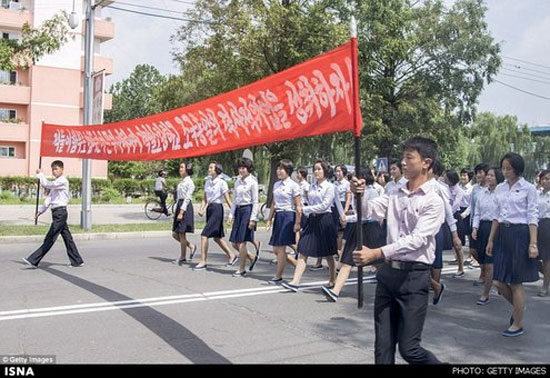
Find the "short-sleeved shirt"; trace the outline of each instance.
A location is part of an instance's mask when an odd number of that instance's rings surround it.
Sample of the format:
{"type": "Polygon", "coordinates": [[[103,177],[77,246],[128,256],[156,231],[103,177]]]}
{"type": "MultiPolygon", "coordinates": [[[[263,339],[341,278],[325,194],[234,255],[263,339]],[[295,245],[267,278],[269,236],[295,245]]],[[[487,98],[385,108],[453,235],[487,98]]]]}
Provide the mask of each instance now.
{"type": "Polygon", "coordinates": [[[314,214],[331,213],[333,204],[335,204],[335,196],[336,190],[334,185],[326,180],[325,180],[320,184],[316,182],[312,184],[308,193],[308,206],[304,206],[303,210],[304,216],[309,216],[310,214],[314,214]]]}
{"type": "Polygon", "coordinates": [[[195,190],[195,185],[191,178],[187,176],[178,184],[177,189],[177,200],[183,200],[184,202],[181,209],[186,209],[188,205],[192,200],[192,196],[195,190]]]}
{"type": "Polygon", "coordinates": [[[165,179],[162,177],[157,177],[157,179],[155,181],[155,189],[156,191],[160,191],[164,190],[164,188],[163,184],[165,184],[165,179]]]}
{"type": "Polygon", "coordinates": [[[348,192],[350,189],[350,182],[346,179],[345,178],[340,181],[335,181],[334,184],[336,192],[335,194],[340,202],[345,202],[346,200],[346,196],[348,192]]]}
{"type": "Polygon", "coordinates": [[[488,188],[484,188],[477,196],[474,215],[472,224],[474,228],[479,229],[480,221],[492,221],[495,217],[496,207],[496,203],[494,199],[495,195],[495,191],[493,189],[492,193],[488,188]]]}
{"type": "Polygon", "coordinates": [[[537,191],[535,186],[521,177],[511,188],[506,180],[495,188],[496,213],[494,217],[500,223],[523,224],[531,224],[538,225],[538,210],[537,191]]]}
{"type": "Polygon", "coordinates": [[[248,175],[245,179],[239,176],[236,181],[233,191],[234,191],[234,201],[233,199],[230,215],[230,217],[234,217],[236,208],[238,206],[253,205],[250,221],[257,221],[258,205],[258,183],[256,178],[252,175],[248,175]]]}
{"type": "Polygon", "coordinates": [[[274,185],[273,192],[273,200],[275,205],[275,209],[281,211],[295,211],[295,205],[294,198],[301,195],[301,191],[299,185],[289,177],[284,180],[277,181],[274,185]]]}
{"type": "Polygon", "coordinates": [[[214,180],[210,177],[205,183],[205,187],[204,191],[206,196],[207,203],[210,204],[214,203],[221,204],[224,195],[229,189],[227,183],[221,178],[217,176],[214,180]]]}
{"type": "Polygon", "coordinates": [[[548,218],[550,218],[550,190],[546,191],[546,193],[543,189],[543,191],[538,192],[538,201],[539,219],[548,218]]]}

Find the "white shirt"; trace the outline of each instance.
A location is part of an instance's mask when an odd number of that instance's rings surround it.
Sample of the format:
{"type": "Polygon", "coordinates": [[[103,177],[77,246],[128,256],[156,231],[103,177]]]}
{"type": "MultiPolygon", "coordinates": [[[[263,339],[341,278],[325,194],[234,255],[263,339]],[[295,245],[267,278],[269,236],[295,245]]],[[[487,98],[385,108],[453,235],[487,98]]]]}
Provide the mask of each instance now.
{"type": "Polygon", "coordinates": [[[522,176],[511,188],[506,180],[495,188],[495,200],[497,209],[494,218],[500,223],[523,224],[531,224],[538,225],[537,189],[534,185],[528,182],[522,176]]]}
{"type": "Polygon", "coordinates": [[[460,210],[460,205],[462,201],[464,194],[463,190],[457,185],[450,187],[449,186],[449,191],[450,195],[449,200],[452,210],[453,215],[454,214],[460,210]]]}
{"type": "Polygon", "coordinates": [[[310,189],[310,184],[304,179],[297,184],[299,185],[301,192],[301,196],[302,204],[303,206],[306,200],[307,202],[307,193],[310,189]]]}
{"type": "Polygon", "coordinates": [[[386,194],[393,194],[397,193],[398,189],[407,183],[408,180],[403,176],[396,182],[392,180],[386,184],[385,191],[386,194]]]}
{"type": "Polygon", "coordinates": [[[380,196],[384,194],[385,192],[385,191],[384,187],[379,184],[380,183],[375,182],[373,185],[373,186],[378,192],[380,196]]]}
{"type": "Polygon", "coordinates": [[[445,212],[445,219],[444,219],[447,223],[449,227],[451,232],[457,231],[456,219],[454,217],[450,203],[450,191],[448,185],[441,181],[433,178],[435,192],[442,198],[444,202],[445,212]]]}
{"type": "Polygon", "coordinates": [[[227,183],[221,178],[217,176],[214,180],[210,177],[206,180],[205,185],[204,192],[206,196],[206,201],[208,205],[213,203],[218,204],[222,204],[223,195],[229,191],[227,183]]]}
{"type": "Polygon", "coordinates": [[[275,205],[275,209],[279,211],[295,211],[295,205],[294,198],[300,196],[301,191],[299,185],[288,176],[285,180],[281,180],[277,181],[274,185],[273,192],[273,200],[275,205]]]}
{"type": "MultiPolygon", "coordinates": [[[[363,196],[366,197],[366,200],[372,200],[380,196],[377,190],[372,185],[368,185],[365,189],[363,196]]],[[[356,203],[355,197],[353,193],[351,193],[352,198],[351,203],[350,209],[354,210],[352,215],[347,215],[345,220],[349,223],[356,223],[357,219],[357,215],[355,211],[355,201],[356,203]]],[[[362,213],[362,221],[374,220],[374,218],[366,216],[365,213],[362,213]]]]}
{"type": "Polygon", "coordinates": [[[311,214],[315,214],[330,213],[333,205],[337,206],[336,203],[340,203],[335,195],[336,191],[335,186],[327,180],[325,180],[321,183],[315,182],[310,186],[310,190],[308,193],[308,206],[303,206],[303,212],[305,216],[309,216],[311,214]]]}
{"type": "Polygon", "coordinates": [[[44,201],[43,203],[38,210],[39,214],[43,214],[49,207],[51,204],[51,199],[49,195],[44,199],[44,201]]]}
{"type": "Polygon", "coordinates": [[[165,183],[165,179],[162,177],[157,177],[157,179],[155,181],[155,190],[158,191],[163,191],[164,189],[163,183],[164,185],[165,183]]]}
{"type": "MultiPolygon", "coordinates": [[[[51,207],[53,209],[60,207],[65,207],[68,203],[70,198],[69,189],[69,183],[67,179],[63,176],[61,176],[52,181],[48,181],[45,177],[43,173],[40,173],[35,176],[40,180],[41,186],[45,188],[51,190],[48,196],[51,207]]],[[[45,207],[41,213],[45,212],[48,207],[45,207]]],[[[46,200],[43,206],[47,205],[46,204],[46,200]]]]}
{"type": "Polygon", "coordinates": [[[186,210],[188,205],[192,200],[192,196],[195,190],[195,186],[193,180],[187,175],[179,184],[178,182],[177,191],[177,200],[184,200],[181,209],[186,210]]]}
{"type": "Polygon", "coordinates": [[[337,180],[334,184],[336,192],[335,194],[340,202],[345,202],[347,193],[350,189],[350,182],[346,179],[345,178],[340,181],[337,180]]]}
{"type": "Polygon", "coordinates": [[[538,192],[538,201],[539,219],[548,218],[550,218],[550,190],[546,191],[546,192],[543,190],[538,192]]]}
{"type": "Polygon", "coordinates": [[[463,185],[461,181],[458,185],[462,189],[463,193],[463,196],[459,206],[462,208],[466,208],[470,205],[473,187],[469,181],[466,185],[463,185]]]}
{"type": "Polygon", "coordinates": [[[249,174],[245,179],[239,176],[235,183],[234,190],[234,199],[232,203],[231,210],[228,218],[234,218],[237,206],[252,205],[252,211],[250,221],[256,222],[258,218],[258,184],[257,179],[253,176],[249,174]]]}
{"type": "Polygon", "coordinates": [[[435,180],[429,180],[413,192],[409,191],[407,185],[400,188],[396,194],[386,194],[370,201],[365,195],[362,204],[362,210],[366,217],[372,216],[379,220],[387,219],[387,245],[381,248],[386,260],[396,260],[432,264],[435,259],[435,237],[445,219],[444,202],[436,190],[435,180]]]}
{"type": "Polygon", "coordinates": [[[472,225],[475,228],[479,229],[480,221],[491,221],[494,219],[496,210],[495,193],[494,189],[492,192],[487,188],[483,188],[483,189],[477,196],[477,202],[476,200],[474,215],[472,225]]]}
{"type": "Polygon", "coordinates": [[[463,211],[462,216],[463,214],[465,218],[466,217],[471,214],[470,221],[471,222],[472,222],[475,211],[475,206],[477,199],[478,195],[480,194],[482,190],[486,188],[486,187],[476,183],[472,188],[470,200],[470,204],[468,205],[467,209],[463,211]]]}

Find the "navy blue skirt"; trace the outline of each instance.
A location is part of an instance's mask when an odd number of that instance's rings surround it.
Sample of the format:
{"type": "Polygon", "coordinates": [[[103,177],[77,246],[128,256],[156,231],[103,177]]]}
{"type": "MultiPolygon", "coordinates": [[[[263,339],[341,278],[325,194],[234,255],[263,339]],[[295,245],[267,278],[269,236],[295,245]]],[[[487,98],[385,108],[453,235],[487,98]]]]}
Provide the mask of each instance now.
{"type": "Polygon", "coordinates": [[[221,204],[214,203],[208,205],[206,212],[206,216],[207,222],[200,236],[204,236],[208,238],[220,238],[225,236],[223,224],[224,214],[223,205],[221,204]]]}
{"type": "Polygon", "coordinates": [[[539,219],[538,232],[538,241],[539,259],[545,261],[550,261],[550,218],[543,218],[539,219]]]}
{"type": "MultiPolygon", "coordinates": [[[[372,249],[381,247],[386,243],[381,239],[382,233],[382,226],[376,221],[373,220],[369,221],[363,221],[362,227],[363,239],[363,245],[372,249]]],[[[356,248],[357,238],[356,227],[356,223],[348,223],[349,228],[346,226],[347,237],[340,261],[340,262],[351,266],[355,266],[352,255],[356,248]]]]}
{"type": "Polygon", "coordinates": [[[443,229],[443,250],[449,250],[453,249],[452,236],[452,234],[450,230],[450,227],[447,222],[444,222],[444,223],[441,228],[443,229]]]}
{"type": "Polygon", "coordinates": [[[251,217],[253,204],[249,204],[251,205],[237,206],[235,211],[234,220],[230,236],[229,241],[235,243],[252,242],[254,239],[254,230],[249,229],[249,224],[251,217]]]}
{"type": "MultiPolygon", "coordinates": [[[[338,231],[340,232],[345,230],[345,228],[341,226],[340,220],[340,216],[337,208],[335,205],[331,207],[331,212],[333,221],[336,226],[338,231]]],[[[345,201],[341,203],[343,210],[345,207],[345,201]]]]}
{"type": "Polygon", "coordinates": [[[184,233],[194,233],[194,214],[193,205],[190,200],[183,218],[181,221],[177,220],[177,216],[179,213],[183,204],[184,200],[180,199],[177,203],[176,212],[175,210],[172,230],[173,232],[184,233]]]}
{"type": "Polygon", "coordinates": [[[494,250],[493,254],[494,258],[494,279],[501,282],[509,284],[520,284],[524,282],[534,282],[539,280],[538,265],[537,259],[530,259],[528,255],[528,249],[530,240],[529,231],[529,226],[526,224],[510,225],[510,227],[506,227],[502,224],[500,224],[495,240],[494,250]]]}
{"type": "Polygon", "coordinates": [[[296,242],[296,234],[294,231],[295,218],[296,216],[295,212],[289,211],[278,211],[275,215],[272,234],[268,245],[275,246],[285,246],[294,245],[296,242]]]}
{"type": "Polygon", "coordinates": [[[303,255],[309,257],[325,257],[337,254],[337,229],[332,217],[332,213],[324,213],[322,214],[310,214],[305,230],[302,230],[297,248],[298,252],[303,255]]]}
{"type": "Polygon", "coordinates": [[[493,248],[493,256],[488,256],[485,252],[487,244],[489,238],[492,225],[492,221],[486,220],[481,220],[477,234],[477,244],[478,248],[477,253],[477,261],[481,264],[494,264],[495,246],[494,244],[493,248]]]}
{"type": "Polygon", "coordinates": [[[444,222],[435,236],[435,259],[432,265],[433,268],[438,269],[442,269],[443,265],[443,252],[444,248],[445,230],[444,226],[446,225],[446,222],[444,222]]]}
{"type": "Polygon", "coordinates": [[[457,222],[456,227],[457,225],[457,232],[463,246],[465,245],[465,243],[467,232],[465,220],[462,219],[461,215],[461,211],[458,211],[454,213],[454,217],[457,222]]]}

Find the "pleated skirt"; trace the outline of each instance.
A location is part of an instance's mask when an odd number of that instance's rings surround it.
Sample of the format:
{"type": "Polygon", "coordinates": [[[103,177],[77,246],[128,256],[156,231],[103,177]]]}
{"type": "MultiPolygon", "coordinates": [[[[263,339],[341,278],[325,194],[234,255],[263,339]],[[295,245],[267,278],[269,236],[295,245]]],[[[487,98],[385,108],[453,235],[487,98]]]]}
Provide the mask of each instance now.
{"type": "Polygon", "coordinates": [[[182,220],[177,220],[177,216],[179,213],[183,204],[184,200],[180,199],[177,203],[176,212],[175,210],[172,230],[173,232],[184,233],[194,233],[194,214],[193,205],[191,201],[189,202],[185,212],[182,220]]]}
{"type": "MultiPolygon", "coordinates": [[[[376,221],[364,221],[362,225],[363,241],[363,245],[369,248],[381,248],[385,243],[382,239],[382,226],[376,221]]],[[[356,248],[357,238],[356,227],[356,223],[351,223],[346,226],[347,238],[341,257],[340,262],[351,266],[355,266],[352,255],[356,248]]]]}
{"type": "Polygon", "coordinates": [[[539,259],[545,261],[550,261],[550,218],[543,218],[539,219],[538,234],[538,241],[539,259]]]}
{"type": "Polygon", "coordinates": [[[539,280],[538,265],[537,259],[530,259],[528,255],[528,249],[530,240],[529,233],[529,226],[525,224],[510,225],[509,228],[500,223],[497,235],[496,235],[493,255],[494,259],[494,279],[501,282],[509,284],[520,284],[524,282],[534,282],[539,280]]]}
{"type": "Polygon", "coordinates": [[[295,212],[289,211],[280,211],[275,213],[271,238],[270,237],[269,245],[274,246],[285,246],[294,245],[296,242],[296,234],[294,231],[294,226],[296,218],[295,212]]]}
{"type": "Polygon", "coordinates": [[[223,205],[221,204],[213,203],[208,205],[206,212],[206,216],[207,222],[200,236],[204,236],[208,238],[220,238],[225,236],[223,224],[224,214],[223,205]]]}
{"type": "Polygon", "coordinates": [[[249,205],[237,206],[235,210],[234,220],[230,236],[229,241],[235,243],[242,243],[247,241],[252,242],[254,239],[254,230],[249,229],[249,223],[251,218],[252,210],[252,204],[249,205]]]}
{"type": "Polygon", "coordinates": [[[443,265],[443,254],[445,239],[445,228],[446,222],[444,222],[435,236],[435,258],[433,264],[432,262],[432,267],[436,269],[442,269],[443,265]]]}
{"type": "Polygon", "coordinates": [[[479,264],[494,264],[495,246],[494,244],[493,248],[493,256],[488,256],[485,252],[489,237],[492,225],[492,221],[486,220],[481,220],[477,234],[477,248],[478,246],[477,252],[478,260],[479,264]]]}
{"type": "Polygon", "coordinates": [[[311,214],[305,227],[300,234],[300,238],[297,249],[300,254],[310,257],[325,257],[337,254],[337,228],[335,224],[331,213],[324,213],[322,214],[311,214]]]}

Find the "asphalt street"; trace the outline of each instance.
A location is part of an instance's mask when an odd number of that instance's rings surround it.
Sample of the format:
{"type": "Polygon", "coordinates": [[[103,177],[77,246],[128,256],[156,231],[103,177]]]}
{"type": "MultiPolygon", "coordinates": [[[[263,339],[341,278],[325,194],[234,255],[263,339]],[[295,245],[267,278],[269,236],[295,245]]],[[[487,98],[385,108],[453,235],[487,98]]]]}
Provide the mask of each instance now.
{"type": "MultiPolygon", "coordinates": [[[[217,246],[211,245],[208,271],[194,272],[190,263],[181,267],[172,263],[179,253],[176,242],[167,238],[100,240],[80,241],[78,245],[86,265],[80,268],[66,267],[68,260],[62,243],[57,243],[36,270],[26,268],[20,260],[39,246],[35,243],[0,244],[2,287],[0,299],[0,355],[55,355],[57,363],[251,363],[283,364],[290,363],[369,364],[374,362],[373,299],[375,284],[372,276],[367,275],[365,286],[365,308],[357,309],[355,282],[349,281],[337,303],[328,303],[321,293],[320,286],[326,282],[328,271],[306,272],[302,283],[309,287],[297,293],[286,292],[283,288],[270,286],[266,282],[273,275],[275,266],[269,264],[273,256],[267,242],[269,234],[261,232],[257,235],[263,243],[260,261],[248,278],[235,278],[231,276],[235,269],[226,267],[227,259],[217,246]]],[[[472,285],[480,271],[467,269],[466,278],[450,278],[456,267],[447,265],[452,253],[447,252],[443,279],[449,286],[438,306],[430,305],[423,334],[423,346],[431,350],[440,360],[454,364],[549,363],[548,338],[550,327],[548,306],[550,298],[536,297],[541,282],[526,285],[527,307],[524,324],[526,334],[515,338],[505,338],[501,334],[507,327],[511,309],[502,297],[492,294],[488,306],[475,305],[480,289],[472,285]]],[[[285,277],[290,279],[294,268],[288,265],[285,277]]],[[[190,239],[197,244],[199,238],[196,234],[190,239]]]]}

